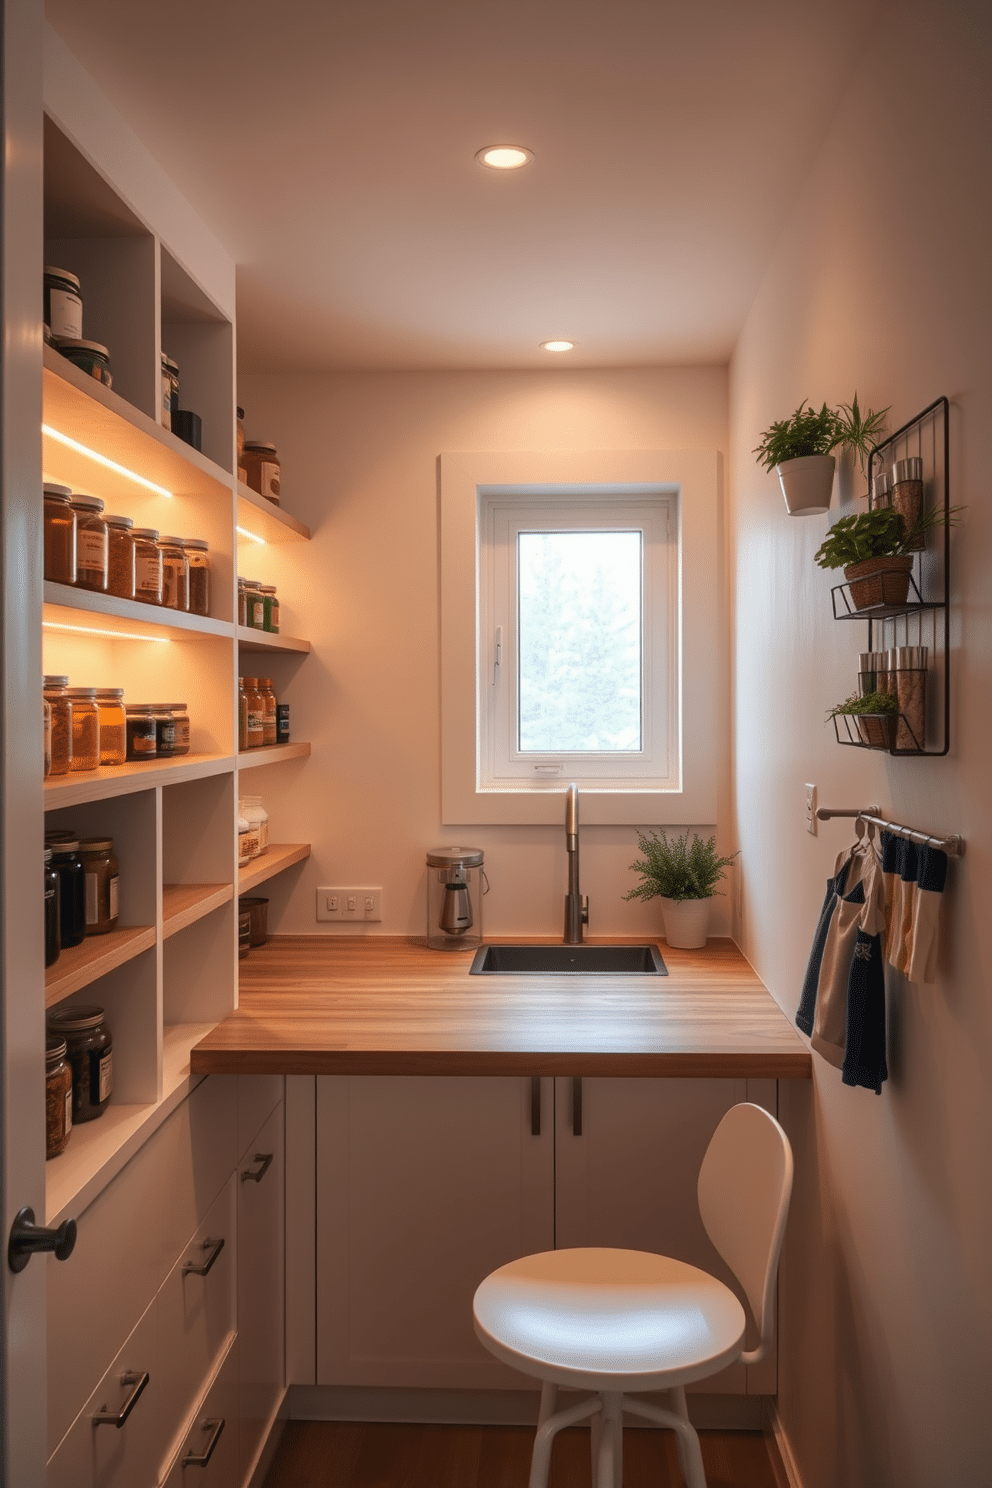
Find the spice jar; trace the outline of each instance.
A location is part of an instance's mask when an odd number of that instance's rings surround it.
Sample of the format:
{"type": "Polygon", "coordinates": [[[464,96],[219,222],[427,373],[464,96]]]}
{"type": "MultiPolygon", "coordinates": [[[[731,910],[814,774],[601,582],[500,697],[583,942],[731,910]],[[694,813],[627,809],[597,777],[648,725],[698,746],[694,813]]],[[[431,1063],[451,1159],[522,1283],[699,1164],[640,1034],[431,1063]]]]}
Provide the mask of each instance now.
{"type": "Polygon", "coordinates": [[[156,529],[134,528],[133,533],[135,556],[135,598],[146,603],[161,605],[163,584],[162,557],[158,541],[159,535],[156,529]]]}
{"type": "Polygon", "coordinates": [[[72,1116],[74,1124],[96,1119],[105,1111],[112,1092],[113,1072],[112,1037],[104,1021],[104,1009],[94,1006],[58,1008],[47,1015],[50,1032],[64,1039],[72,1075],[72,1116]]]}
{"type": "Polygon", "coordinates": [[[174,739],[172,752],[175,756],[189,754],[191,733],[190,722],[186,702],[179,702],[166,705],[174,726],[174,739]]]}
{"type": "Polygon", "coordinates": [[[132,518],[120,515],[109,515],[104,518],[108,531],[108,580],[107,591],[116,596],[131,600],[135,599],[135,549],[132,518]]]}
{"type": "Polygon", "coordinates": [[[108,388],[112,387],[112,375],[109,354],[107,347],[95,342],[73,338],[57,338],[55,344],[58,351],[80,369],[108,388]]]}
{"type": "Polygon", "coordinates": [[[263,733],[262,742],[263,746],[275,745],[277,741],[277,702],[273,688],[273,681],[269,678],[257,678],[257,686],[262,705],[262,729],[263,733]]]}
{"type": "Polygon", "coordinates": [[[251,579],[245,579],[246,610],[246,623],[249,628],[264,630],[264,597],[262,593],[262,587],[258,580],[251,579]]]}
{"type": "Polygon", "coordinates": [[[44,778],[48,777],[51,772],[51,732],[52,728],[51,715],[51,706],[49,702],[43,699],[43,744],[44,778]]]}
{"type": "Polygon", "coordinates": [[[70,1137],[72,1125],[72,1071],[67,1059],[67,1045],[61,1035],[49,1032],[46,1037],[46,1160],[56,1157],[64,1151],[70,1137]]]}
{"type": "Polygon", "coordinates": [[[152,707],[146,704],[125,706],[126,723],[126,759],[131,763],[157,758],[157,729],[152,707]]]}
{"type": "Polygon", "coordinates": [[[172,430],[172,414],[179,409],[180,386],[178,365],[162,351],[161,356],[161,395],[160,422],[168,430],[172,430]]]}
{"type": "MultiPolygon", "coordinates": [[[[239,812],[237,821],[238,841],[238,868],[245,866],[250,860],[252,855],[252,828],[250,822],[239,812]]],[[[255,833],[255,841],[258,835],[256,826],[255,833]]]]}
{"type": "Polygon", "coordinates": [[[263,702],[258,689],[258,679],[253,677],[243,678],[246,703],[246,725],[245,738],[246,748],[250,749],[262,746],[264,735],[264,725],[263,702]]]}
{"type": "Polygon", "coordinates": [[[279,602],[276,596],[276,586],[261,585],[260,590],[263,600],[263,620],[262,629],[271,633],[279,633],[279,602]]]}
{"type": "Polygon", "coordinates": [[[75,584],[77,572],[77,516],[71,505],[72,488],[45,482],[43,489],[44,497],[44,580],[66,584],[75,584]]]}
{"type": "Polygon", "coordinates": [[[81,295],[79,278],[68,271],[54,266],[44,266],[44,322],[56,339],[81,339],[83,324],[83,303],[81,295]]]}
{"type": "Polygon", "coordinates": [[[104,766],[122,765],[126,758],[126,719],[122,688],[97,689],[96,698],[99,715],[100,764],[104,766]]]}
{"type": "Polygon", "coordinates": [[[247,796],[240,799],[239,804],[239,811],[248,821],[253,830],[257,828],[257,848],[253,851],[253,856],[262,855],[268,848],[268,817],[261,800],[261,796],[247,796]]]}
{"type": "Polygon", "coordinates": [[[77,522],[76,551],[76,586],[99,592],[106,592],[108,581],[108,529],[103,516],[104,502],[97,497],[77,495],[72,499],[71,505],[76,514],[77,522]]]}
{"type": "Polygon", "coordinates": [[[183,543],[188,563],[188,612],[206,617],[209,613],[210,581],[210,564],[208,543],[201,539],[184,539],[183,543]]]}
{"type": "Polygon", "coordinates": [[[156,745],[158,758],[168,758],[176,754],[176,722],[170,710],[170,705],[166,703],[151,704],[151,715],[156,725],[156,745]]]}
{"type": "Polygon", "coordinates": [[[67,676],[47,675],[43,677],[44,698],[51,708],[51,775],[62,775],[69,771],[72,758],[72,732],[73,706],[67,694],[67,676]]]}
{"type": "Polygon", "coordinates": [[[107,933],[116,927],[118,918],[119,864],[113,852],[113,840],[108,838],[80,838],[79,847],[85,874],[85,913],[87,934],[107,933]]]}
{"type": "Polygon", "coordinates": [[[280,500],[280,464],[275,445],[270,443],[254,442],[245,442],[243,454],[243,462],[247,472],[246,484],[267,499],[278,505],[280,500]]]}
{"type": "Polygon", "coordinates": [[[237,623],[242,626],[247,626],[248,622],[247,613],[247,579],[239,578],[237,584],[237,598],[238,602],[237,623]]]}
{"type": "Polygon", "coordinates": [[[45,842],[52,854],[52,865],[59,877],[59,924],[61,949],[66,950],[83,942],[86,931],[85,904],[85,872],[79,852],[79,841],[69,832],[46,832],[45,842]]]}
{"type": "Polygon", "coordinates": [[[182,611],[189,611],[189,562],[181,539],[173,536],[162,536],[159,540],[163,570],[162,602],[163,606],[182,611]]]}
{"type": "Polygon", "coordinates": [[[94,770],[100,765],[100,735],[99,712],[96,701],[96,688],[67,688],[66,695],[72,703],[72,754],[70,768],[72,772],[94,770]]]}
{"type": "Polygon", "coordinates": [[[44,928],[45,962],[46,968],[58,960],[60,952],[59,876],[52,864],[52,851],[47,847],[44,851],[44,928]]]}

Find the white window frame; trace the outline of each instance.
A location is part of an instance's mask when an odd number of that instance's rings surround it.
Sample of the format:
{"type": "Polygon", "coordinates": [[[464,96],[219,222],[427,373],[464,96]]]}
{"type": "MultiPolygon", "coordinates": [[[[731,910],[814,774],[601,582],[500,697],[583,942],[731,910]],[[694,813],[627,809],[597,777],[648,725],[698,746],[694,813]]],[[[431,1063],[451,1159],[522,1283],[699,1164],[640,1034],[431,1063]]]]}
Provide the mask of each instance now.
{"type": "Polygon", "coordinates": [[[518,787],[486,788],[480,770],[479,695],[491,678],[489,656],[483,664],[478,593],[480,498],[496,495],[532,497],[549,491],[562,495],[595,492],[599,498],[634,498],[639,494],[671,494],[678,507],[676,567],[678,596],[677,634],[673,656],[679,703],[678,778],[669,786],[600,787],[591,781],[583,791],[582,820],[592,824],[703,824],[716,820],[717,777],[722,754],[717,731],[727,714],[722,706],[719,616],[723,610],[721,569],[716,538],[721,459],[715,450],[567,452],[459,452],[440,455],[440,620],[442,820],[451,825],[498,823],[560,824],[563,778],[537,786],[525,781],[518,787]]]}

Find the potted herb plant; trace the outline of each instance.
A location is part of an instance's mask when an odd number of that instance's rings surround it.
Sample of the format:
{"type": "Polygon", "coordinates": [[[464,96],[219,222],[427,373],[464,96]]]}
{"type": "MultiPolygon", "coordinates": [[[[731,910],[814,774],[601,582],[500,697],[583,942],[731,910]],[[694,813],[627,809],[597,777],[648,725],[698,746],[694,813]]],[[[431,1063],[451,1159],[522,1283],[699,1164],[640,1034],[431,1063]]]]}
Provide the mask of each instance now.
{"type": "Polygon", "coordinates": [[[907,529],[899,512],[893,507],[881,507],[843,518],[829,528],[824,541],[814,556],[814,561],[824,569],[843,568],[855,608],[859,610],[880,605],[900,605],[906,603],[914,551],[927,532],[945,522],[954,523],[960,507],[950,508],[946,515],[942,507],[934,507],[921,513],[915,522],[907,529]]]}
{"type": "Polygon", "coordinates": [[[720,891],[715,887],[738,853],[723,858],[717,855],[715,835],[705,840],[694,833],[690,843],[688,832],[670,840],[663,831],[660,839],[654,831],[647,834],[638,832],[638,845],[644,856],[631,865],[631,870],[641,875],[642,882],[624,896],[625,900],[661,898],[666,940],[672,947],[690,949],[701,948],[706,942],[711,898],[720,891]]]}
{"type": "Polygon", "coordinates": [[[898,702],[894,695],[886,692],[872,691],[863,695],[853,695],[828,711],[828,717],[848,716],[853,717],[862,743],[871,748],[889,749],[893,746],[894,731],[898,710],[898,702]]]}
{"type": "Polygon", "coordinates": [[[778,474],[787,510],[791,515],[823,513],[829,509],[835,466],[834,449],[841,448],[852,450],[864,472],[868,457],[881,431],[887,409],[861,413],[856,392],[852,402],[830,409],[825,402],[818,411],[802,402],[790,418],[773,423],[762,435],[761,441],[754,451],[759,463],[778,474]]]}

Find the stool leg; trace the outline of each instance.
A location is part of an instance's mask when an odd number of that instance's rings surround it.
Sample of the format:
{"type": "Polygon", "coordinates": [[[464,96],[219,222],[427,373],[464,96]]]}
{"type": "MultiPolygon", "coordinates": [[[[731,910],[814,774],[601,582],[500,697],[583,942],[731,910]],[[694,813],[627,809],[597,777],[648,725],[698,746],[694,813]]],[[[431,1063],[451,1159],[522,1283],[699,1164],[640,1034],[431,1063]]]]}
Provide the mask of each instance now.
{"type": "Polygon", "coordinates": [[[587,1418],[600,1410],[600,1401],[598,1397],[591,1397],[551,1416],[540,1425],[536,1433],[532,1456],[529,1488],[547,1488],[551,1453],[554,1438],[558,1431],[587,1418]]]}
{"type": "Polygon", "coordinates": [[[590,1419],[591,1480],[593,1488],[598,1488],[598,1470],[600,1443],[602,1433],[603,1413],[601,1409],[590,1419]]]}
{"type": "Polygon", "coordinates": [[[544,1381],[542,1385],[538,1424],[539,1429],[554,1413],[557,1395],[557,1385],[551,1381],[544,1381]]]}
{"type": "Polygon", "coordinates": [[[611,1392],[603,1394],[603,1420],[599,1446],[596,1483],[596,1488],[622,1488],[622,1418],[621,1409],[622,1395],[611,1392]]]}

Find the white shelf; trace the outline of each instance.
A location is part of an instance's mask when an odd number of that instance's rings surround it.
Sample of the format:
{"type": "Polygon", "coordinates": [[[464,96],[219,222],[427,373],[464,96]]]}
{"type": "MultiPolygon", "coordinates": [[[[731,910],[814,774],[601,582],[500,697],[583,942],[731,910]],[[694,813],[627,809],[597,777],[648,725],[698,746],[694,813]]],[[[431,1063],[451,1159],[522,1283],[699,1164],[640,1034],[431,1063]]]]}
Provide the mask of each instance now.
{"type": "Polygon", "coordinates": [[[234,886],[229,884],[209,884],[163,885],[163,941],[209,914],[233,898],[234,886]]]}
{"type": "Polygon", "coordinates": [[[310,654],[312,645],[309,641],[276,634],[266,633],[253,628],[238,625],[236,635],[240,651],[244,653],[291,653],[310,654]]]}
{"type": "Polygon", "coordinates": [[[168,785],[230,772],[234,766],[234,756],[219,754],[191,754],[176,758],[133,763],[47,778],[44,784],[44,807],[46,811],[134,793],[161,785],[168,785]]]}
{"type": "Polygon", "coordinates": [[[266,851],[238,871],[238,895],[249,893],[251,889],[264,882],[296,863],[306,860],[311,854],[311,844],[274,844],[270,843],[266,851]]]}
{"type": "Polygon", "coordinates": [[[55,963],[46,969],[45,978],[46,989],[45,1002],[46,1008],[53,1006],[145,951],[155,946],[155,926],[118,927],[107,934],[86,936],[79,945],[63,950],[55,963]]]}
{"type": "Polygon", "coordinates": [[[237,761],[239,772],[262,766],[311,756],[311,744],[307,742],[292,743],[271,745],[237,753],[237,761]]]}
{"type": "Polygon", "coordinates": [[[72,626],[95,633],[111,631],[124,637],[142,632],[154,631],[157,638],[185,641],[208,636],[232,639],[235,630],[232,623],[147,604],[53,582],[44,582],[43,626],[72,626]]]}
{"type": "MultiPolygon", "coordinates": [[[[237,526],[269,543],[292,541],[308,541],[311,536],[310,530],[284,509],[267,500],[239,480],[236,485],[238,504],[237,526]]],[[[256,546],[251,537],[238,532],[239,545],[243,550],[256,546]]]]}

